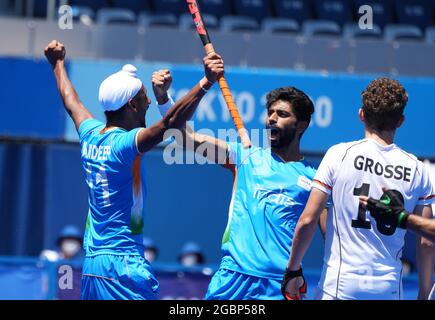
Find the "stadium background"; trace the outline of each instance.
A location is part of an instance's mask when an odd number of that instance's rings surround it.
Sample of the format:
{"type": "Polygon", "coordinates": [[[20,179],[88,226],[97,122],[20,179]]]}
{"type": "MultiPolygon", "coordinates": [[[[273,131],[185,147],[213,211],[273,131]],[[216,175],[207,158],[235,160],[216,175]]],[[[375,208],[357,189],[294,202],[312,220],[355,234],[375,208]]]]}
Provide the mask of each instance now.
{"type": "MultiPolygon", "coordinates": [[[[203,50],[192,25],[184,0],[70,1],[74,18],[72,30],[63,30],[59,27],[56,8],[67,1],[33,0],[0,0],[0,99],[2,103],[0,127],[0,298],[45,298],[60,297],[56,290],[55,267],[36,259],[43,248],[55,248],[59,232],[66,224],[76,224],[83,233],[87,211],[87,195],[83,179],[77,133],[62,106],[50,68],[43,58],[43,49],[52,38],[62,41],[67,49],[69,74],[83,102],[98,119],[105,119],[98,105],[98,87],[102,80],[128,62],[136,65],[147,90],[152,93],[150,81],[153,70],[168,68],[174,73],[173,96],[180,97],[201,78],[203,50]]],[[[427,161],[434,176],[435,148],[432,125],[435,114],[435,34],[434,30],[435,1],[401,0],[311,0],[204,0],[199,2],[205,12],[212,40],[226,62],[226,76],[248,130],[264,128],[264,98],[268,91],[279,86],[293,85],[309,93],[316,106],[311,128],[304,136],[301,145],[308,159],[317,165],[328,147],[336,143],[360,138],[364,130],[356,117],[361,93],[372,78],[383,75],[397,77],[408,90],[410,98],[406,113],[407,119],[397,138],[398,145],[427,161]],[[359,18],[358,9],[363,3],[373,6],[375,29],[363,31],[355,26],[359,18]]],[[[164,290],[175,287],[176,281],[184,281],[199,289],[193,293],[181,292],[173,297],[194,295],[205,287],[210,272],[220,260],[220,240],[226,224],[232,184],[232,174],[216,165],[166,165],[162,159],[164,143],[144,156],[142,167],[147,173],[147,190],[145,235],[153,239],[160,251],[155,267],[160,273],[164,290]],[[188,270],[181,268],[177,259],[183,244],[191,239],[199,244],[206,258],[206,275],[202,267],[188,270]]],[[[210,129],[216,136],[219,129],[232,128],[232,122],[216,85],[204,98],[193,120],[195,129],[210,129]]],[[[323,242],[318,232],[303,265],[309,270],[312,293],[323,259],[323,242]]],[[[403,255],[415,265],[415,237],[408,233],[403,255]]],[[[414,273],[406,281],[407,298],[415,298],[416,282],[414,273]]],[[[149,125],[159,117],[152,106],[146,119],[149,125]]]]}

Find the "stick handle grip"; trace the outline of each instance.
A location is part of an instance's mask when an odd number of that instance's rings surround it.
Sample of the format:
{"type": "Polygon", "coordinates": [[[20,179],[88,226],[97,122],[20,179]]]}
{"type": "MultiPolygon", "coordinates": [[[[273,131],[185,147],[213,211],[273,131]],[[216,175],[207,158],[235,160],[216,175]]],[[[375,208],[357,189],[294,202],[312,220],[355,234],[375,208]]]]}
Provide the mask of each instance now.
{"type": "MultiPolygon", "coordinates": [[[[227,106],[231,116],[234,122],[244,148],[248,148],[252,145],[246,129],[245,128],[242,120],[238,110],[236,106],[228,85],[224,77],[223,76],[218,79],[219,85],[227,106]]],[[[214,48],[212,44],[213,43],[209,43],[204,46],[206,54],[209,54],[215,52],[214,48]]]]}

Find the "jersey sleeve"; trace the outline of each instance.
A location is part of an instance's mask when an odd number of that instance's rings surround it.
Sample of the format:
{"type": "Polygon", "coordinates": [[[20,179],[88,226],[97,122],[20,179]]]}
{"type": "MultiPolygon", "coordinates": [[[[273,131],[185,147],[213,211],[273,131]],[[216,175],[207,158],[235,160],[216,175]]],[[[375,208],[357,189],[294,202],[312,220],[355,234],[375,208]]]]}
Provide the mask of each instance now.
{"type": "Polygon", "coordinates": [[[118,158],[122,163],[126,163],[128,164],[132,163],[135,158],[138,154],[141,154],[138,149],[137,144],[137,134],[144,128],[137,128],[130,131],[119,134],[114,137],[112,144],[112,151],[118,158]]]}
{"type": "Polygon", "coordinates": [[[316,188],[329,195],[331,192],[335,182],[336,171],[338,166],[340,162],[340,153],[337,146],[332,146],[327,152],[321,162],[314,177],[313,183],[313,187],[316,188]]]}
{"type": "Polygon", "coordinates": [[[422,165],[422,170],[421,181],[419,191],[419,197],[417,203],[417,205],[426,205],[435,204],[435,191],[433,183],[435,182],[431,181],[427,167],[424,165],[422,165]]]}
{"type": "Polygon", "coordinates": [[[80,141],[82,141],[88,133],[97,128],[104,125],[102,122],[92,118],[90,118],[83,121],[82,122],[79,127],[78,132],[80,141]]]}

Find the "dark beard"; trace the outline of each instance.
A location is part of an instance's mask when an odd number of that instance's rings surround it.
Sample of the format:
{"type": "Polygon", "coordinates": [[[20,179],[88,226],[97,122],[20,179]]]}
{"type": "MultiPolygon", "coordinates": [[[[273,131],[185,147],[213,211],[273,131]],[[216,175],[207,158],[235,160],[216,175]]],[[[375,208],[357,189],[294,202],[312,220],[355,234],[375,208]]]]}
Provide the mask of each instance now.
{"type": "Polygon", "coordinates": [[[280,130],[279,133],[279,138],[275,140],[271,140],[270,143],[272,148],[280,149],[283,148],[287,147],[292,143],[295,138],[296,134],[296,129],[294,128],[289,128],[286,130],[280,130]]]}

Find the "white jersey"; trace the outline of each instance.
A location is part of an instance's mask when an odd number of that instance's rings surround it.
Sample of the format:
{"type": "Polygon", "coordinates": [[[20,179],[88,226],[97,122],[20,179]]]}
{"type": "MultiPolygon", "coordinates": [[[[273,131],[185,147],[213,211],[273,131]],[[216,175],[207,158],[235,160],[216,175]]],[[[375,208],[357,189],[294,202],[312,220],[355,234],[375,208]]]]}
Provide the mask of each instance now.
{"type": "Polygon", "coordinates": [[[427,170],[421,161],[412,155],[405,152],[395,145],[382,146],[372,139],[364,139],[357,141],[339,144],[330,148],[321,163],[314,179],[313,187],[331,195],[332,204],[328,213],[326,232],[324,265],[319,288],[328,294],[339,299],[403,299],[401,283],[401,263],[400,259],[404,242],[405,230],[399,228],[392,230],[385,226],[378,225],[368,212],[359,205],[359,196],[364,195],[379,199],[383,193],[382,188],[395,189],[403,195],[406,210],[412,213],[417,205],[426,205],[435,201],[434,190],[430,182],[427,170]]]}

